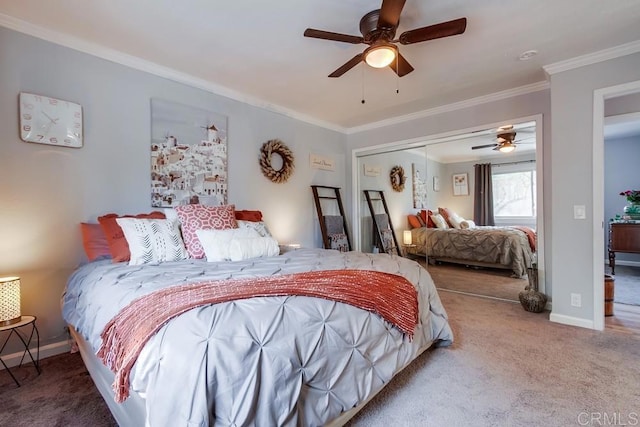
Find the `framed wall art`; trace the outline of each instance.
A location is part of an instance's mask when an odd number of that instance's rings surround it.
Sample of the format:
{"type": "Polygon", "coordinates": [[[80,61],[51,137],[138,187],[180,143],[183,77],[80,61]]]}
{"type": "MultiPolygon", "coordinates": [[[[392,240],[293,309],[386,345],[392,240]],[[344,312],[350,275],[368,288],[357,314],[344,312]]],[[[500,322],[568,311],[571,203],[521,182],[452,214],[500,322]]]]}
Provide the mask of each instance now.
{"type": "Polygon", "coordinates": [[[200,204],[214,206],[227,204],[227,117],[218,113],[159,99],[151,99],[151,207],[171,207],[188,204],[200,204]]]}
{"type": "Polygon", "coordinates": [[[468,173],[461,173],[459,174],[453,174],[453,196],[465,196],[469,195],[468,178],[468,173]]]}
{"type": "Polygon", "coordinates": [[[422,209],[427,207],[427,192],[426,175],[416,164],[412,163],[412,179],[413,201],[413,209],[422,209]]]}

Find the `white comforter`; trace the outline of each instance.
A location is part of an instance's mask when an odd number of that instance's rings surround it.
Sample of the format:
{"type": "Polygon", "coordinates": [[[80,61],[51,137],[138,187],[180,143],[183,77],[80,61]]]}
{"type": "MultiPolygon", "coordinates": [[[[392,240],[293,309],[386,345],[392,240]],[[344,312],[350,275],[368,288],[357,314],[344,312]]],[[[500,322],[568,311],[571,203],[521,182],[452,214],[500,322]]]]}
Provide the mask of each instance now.
{"type": "Polygon", "coordinates": [[[167,286],[214,279],[241,278],[343,268],[378,270],[401,275],[413,283],[418,291],[420,319],[412,341],[380,316],[349,305],[322,299],[296,296],[254,298],[193,309],[169,322],[146,345],[132,371],[131,388],[145,399],[148,426],[254,425],[258,426],[293,425],[322,425],[363,402],[387,383],[398,371],[432,343],[447,344],[452,341],[452,333],[432,280],[427,271],[414,261],[384,254],[343,253],[318,249],[290,251],[280,256],[247,261],[211,263],[196,260],[137,266],[100,261],[83,266],[72,275],[63,298],[63,316],[89,343],[95,352],[100,346],[100,334],[108,321],[133,299],[167,286]]]}

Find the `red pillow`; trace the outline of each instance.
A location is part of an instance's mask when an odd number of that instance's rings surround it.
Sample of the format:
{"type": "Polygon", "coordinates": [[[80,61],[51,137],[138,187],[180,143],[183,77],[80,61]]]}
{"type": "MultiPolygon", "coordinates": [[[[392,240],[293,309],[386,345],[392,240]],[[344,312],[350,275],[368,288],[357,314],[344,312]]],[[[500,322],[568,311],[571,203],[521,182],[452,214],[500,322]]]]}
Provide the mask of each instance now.
{"type": "Polygon", "coordinates": [[[116,218],[131,218],[154,219],[165,219],[164,213],[157,211],[155,211],[148,214],[128,215],[120,216],[114,213],[108,214],[98,217],[98,221],[106,237],[113,263],[120,262],[129,261],[130,257],[130,252],[128,244],[121,228],[116,222],[116,218]]]}
{"type": "Polygon", "coordinates": [[[98,258],[106,256],[111,256],[108,243],[105,235],[100,224],[81,223],[80,225],[84,249],[89,261],[92,261],[98,258]]]}
{"type": "Polygon", "coordinates": [[[235,210],[235,220],[241,220],[254,222],[258,222],[262,221],[262,215],[261,211],[257,210],[235,210]]]}
{"type": "Polygon", "coordinates": [[[419,218],[422,218],[418,215],[409,215],[407,216],[410,228],[419,228],[423,226],[424,225],[421,225],[419,218]]]}
{"type": "Polygon", "coordinates": [[[420,215],[425,223],[426,223],[427,228],[437,228],[435,224],[431,218],[431,215],[434,213],[430,210],[420,210],[420,215]]]}
{"type": "Polygon", "coordinates": [[[196,230],[221,230],[234,228],[238,227],[235,217],[235,205],[209,206],[193,204],[181,205],[175,208],[182,227],[182,233],[186,249],[191,258],[205,258],[205,252],[197,236],[196,230]]]}

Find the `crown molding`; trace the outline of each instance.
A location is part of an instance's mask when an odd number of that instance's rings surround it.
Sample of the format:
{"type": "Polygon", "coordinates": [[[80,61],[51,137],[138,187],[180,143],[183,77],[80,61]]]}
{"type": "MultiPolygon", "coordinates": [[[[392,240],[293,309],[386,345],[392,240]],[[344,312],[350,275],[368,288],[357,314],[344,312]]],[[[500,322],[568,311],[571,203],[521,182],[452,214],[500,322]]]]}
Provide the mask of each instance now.
{"type": "Polygon", "coordinates": [[[550,64],[543,66],[544,70],[549,76],[558,73],[605,61],[640,52],[640,40],[632,42],[580,56],[550,64]]]}
{"type": "Polygon", "coordinates": [[[103,59],[176,82],[180,83],[275,113],[317,126],[342,133],[346,133],[346,128],[308,116],[282,106],[271,103],[225,87],[195,76],[149,61],[94,43],[72,36],[38,26],[5,14],[0,14],[0,26],[78,51],[103,59]]]}
{"type": "Polygon", "coordinates": [[[487,103],[501,100],[550,88],[548,80],[538,82],[506,90],[465,100],[404,115],[378,121],[359,126],[347,128],[345,133],[352,134],[397,124],[426,117],[453,111],[476,106],[487,103]]]}

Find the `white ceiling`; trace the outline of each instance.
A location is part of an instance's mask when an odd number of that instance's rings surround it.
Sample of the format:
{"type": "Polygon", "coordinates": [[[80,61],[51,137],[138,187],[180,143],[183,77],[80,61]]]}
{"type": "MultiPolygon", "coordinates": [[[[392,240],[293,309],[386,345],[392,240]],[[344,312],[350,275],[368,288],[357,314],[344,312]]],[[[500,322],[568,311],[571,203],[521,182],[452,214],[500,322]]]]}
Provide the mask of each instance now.
{"type": "Polygon", "coordinates": [[[640,40],[640,0],[453,0],[447,1],[407,0],[401,16],[398,32],[463,17],[468,19],[466,32],[461,35],[400,47],[402,55],[415,67],[415,71],[399,80],[390,69],[377,70],[361,64],[335,80],[326,76],[367,46],[302,37],[307,27],[360,36],[358,25],[363,14],[380,7],[381,0],[280,0],[276,1],[154,0],[1,0],[0,5],[0,24],[89,51],[127,54],[147,65],[158,65],[199,82],[208,82],[210,89],[225,95],[340,129],[346,129],[546,80],[542,66],[640,40]],[[532,49],[540,53],[527,61],[518,60],[519,54],[532,49]],[[361,105],[363,91],[366,103],[361,105]]]}

